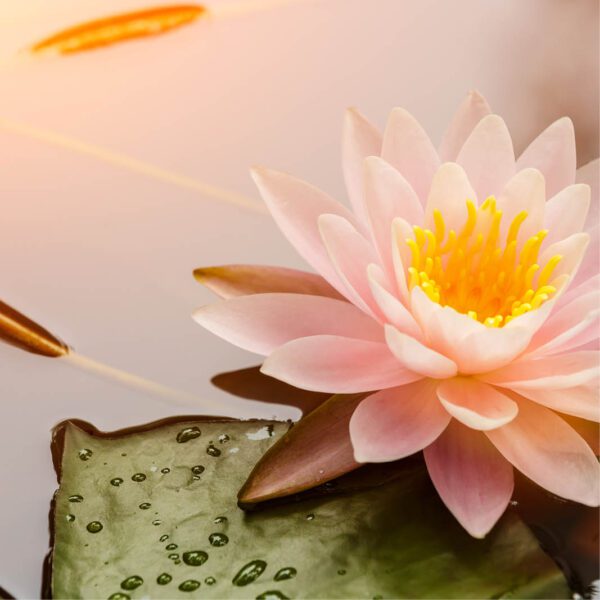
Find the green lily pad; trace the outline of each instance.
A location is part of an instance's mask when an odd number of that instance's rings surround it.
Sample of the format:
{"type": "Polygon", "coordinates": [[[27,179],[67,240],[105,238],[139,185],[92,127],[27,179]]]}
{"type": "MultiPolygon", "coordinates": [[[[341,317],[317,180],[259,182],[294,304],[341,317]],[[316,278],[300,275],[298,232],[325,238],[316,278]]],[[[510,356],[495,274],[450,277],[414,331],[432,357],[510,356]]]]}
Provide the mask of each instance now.
{"type": "Polygon", "coordinates": [[[101,435],[89,426],[68,422],[59,427],[60,451],[55,458],[60,481],[54,504],[51,591],[54,598],[335,598],[570,598],[563,574],[542,551],[526,527],[510,509],[486,540],[475,540],[463,531],[439,500],[420,460],[406,462],[395,479],[370,489],[343,488],[346,493],[332,493],[247,514],[236,506],[236,493],[257,461],[289,428],[289,423],[262,421],[192,420],[162,423],[150,428],[101,435]]]}

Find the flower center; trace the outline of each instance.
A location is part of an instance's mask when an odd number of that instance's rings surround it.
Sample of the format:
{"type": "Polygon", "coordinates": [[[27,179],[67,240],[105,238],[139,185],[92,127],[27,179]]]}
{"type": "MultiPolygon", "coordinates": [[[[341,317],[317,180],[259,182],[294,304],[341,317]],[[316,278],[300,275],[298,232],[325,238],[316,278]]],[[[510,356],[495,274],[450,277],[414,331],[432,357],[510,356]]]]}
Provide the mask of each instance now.
{"type": "Polygon", "coordinates": [[[563,256],[557,255],[551,257],[542,267],[537,263],[540,247],[547,234],[547,230],[542,230],[525,241],[519,252],[517,246],[518,231],[529,213],[522,211],[514,218],[508,229],[504,245],[499,238],[502,212],[496,209],[496,199],[490,196],[478,209],[472,201],[467,200],[467,216],[465,224],[459,234],[452,230],[445,235],[446,227],[442,214],[436,209],[433,214],[435,231],[414,227],[415,238],[406,240],[412,255],[412,263],[408,269],[410,290],[419,285],[429,298],[443,306],[449,306],[490,327],[501,327],[517,316],[538,308],[556,292],[556,288],[549,284],[553,271],[563,256]]]}

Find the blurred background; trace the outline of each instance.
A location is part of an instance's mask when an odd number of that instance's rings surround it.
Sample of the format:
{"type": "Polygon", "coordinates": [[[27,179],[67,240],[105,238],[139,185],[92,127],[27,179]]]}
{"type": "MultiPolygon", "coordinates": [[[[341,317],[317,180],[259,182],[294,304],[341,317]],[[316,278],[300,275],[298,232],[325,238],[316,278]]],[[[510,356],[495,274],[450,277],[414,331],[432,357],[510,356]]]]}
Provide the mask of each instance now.
{"type": "MultiPolygon", "coordinates": [[[[31,55],[26,48],[50,34],[78,23],[158,4],[147,0],[23,0],[0,3],[0,298],[43,324],[85,355],[212,401],[212,413],[240,416],[296,418],[300,411],[282,405],[244,401],[214,387],[209,380],[217,374],[258,364],[258,358],[228,345],[192,323],[190,312],[213,298],[191,276],[195,267],[239,262],[304,266],[266,215],[166,181],[160,181],[81,152],[67,138],[106,149],[259,201],[247,172],[251,165],[262,164],[294,173],[344,200],[340,163],[340,134],[344,108],[355,105],[381,127],[391,107],[402,105],[417,117],[437,143],[459,102],[470,89],[478,89],[512,129],[517,152],[554,119],[567,114],[575,122],[580,166],[598,156],[599,37],[597,0],[303,0],[250,4],[229,16],[219,13],[231,0],[211,0],[208,16],[168,33],[67,56],[31,55]]],[[[48,545],[48,507],[56,483],[49,452],[51,426],[68,417],[84,418],[102,429],[115,429],[171,415],[207,412],[207,407],[168,405],[159,399],[95,377],[65,364],[0,344],[0,585],[18,597],[39,597],[42,561],[48,545]]]]}

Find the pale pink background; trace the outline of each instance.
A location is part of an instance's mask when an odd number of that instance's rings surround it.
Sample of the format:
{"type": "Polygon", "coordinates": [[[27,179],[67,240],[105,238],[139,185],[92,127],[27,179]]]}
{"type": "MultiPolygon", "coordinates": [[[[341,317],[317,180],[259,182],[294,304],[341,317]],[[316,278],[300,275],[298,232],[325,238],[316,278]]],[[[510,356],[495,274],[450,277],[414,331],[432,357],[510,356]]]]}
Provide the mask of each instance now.
{"type": "MultiPolygon", "coordinates": [[[[0,3],[0,117],[60,132],[259,199],[247,174],[249,165],[260,163],[292,172],[343,198],[339,158],[340,127],[344,107],[355,104],[381,126],[389,109],[400,104],[414,113],[437,141],[454,109],[468,89],[480,89],[513,130],[518,150],[550,121],[566,113],[574,119],[579,138],[580,163],[598,156],[598,3],[594,0],[311,0],[232,19],[201,22],[164,36],[69,57],[31,59],[19,53],[28,44],[67,25],[153,3],[116,0],[23,0],[0,3]]],[[[257,357],[231,347],[197,327],[189,317],[193,308],[212,299],[191,277],[193,267],[234,262],[302,265],[269,218],[3,130],[0,124],[0,297],[41,322],[86,355],[222,403],[221,415],[298,417],[298,410],[237,400],[209,385],[213,374],[257,364],[257,357]]],[[[190,411],[97,379],[59,361],[36,357],[0,344],[0,585],[19,597],[38,597],[42,559],[47,549],[47,513],[55,482],[49,455],[49,430],[55,422],[70,417],[84,418],[107,430],[190,411]]]]}

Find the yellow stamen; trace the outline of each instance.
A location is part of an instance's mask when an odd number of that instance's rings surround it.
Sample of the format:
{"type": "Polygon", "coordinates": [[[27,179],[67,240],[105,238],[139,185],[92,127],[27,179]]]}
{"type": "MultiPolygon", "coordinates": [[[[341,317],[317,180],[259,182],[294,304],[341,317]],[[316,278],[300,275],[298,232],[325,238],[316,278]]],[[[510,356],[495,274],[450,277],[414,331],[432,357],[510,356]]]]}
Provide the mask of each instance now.
{"type": "Polygon", "coordinates": [[[497,209],[496,199],[490,195],[478,209],[472,200],[466,200],[467,216],[459,234],[452,230],[447,231],[443,216],[438,209],[433,210],[434,231],[414,226],[414,239],[409,238],[405,240],[411,252],[412,262],[408,269],[408,284],[410,289],[419,286],[431,300],[445,306],[449,306],[489,327],[502,327],[516,317],[538,308],[556,292],[556,286],[549,284],[555,268],[562,258],[558,255],[551,257],[544,265],[538,264],[540,248],[548,232],[544,229],[526,240],[518,241],[519,231],[528,214],[523,210],[510,223],[504,246],[500,242],[502,211],[497,209]]]}

